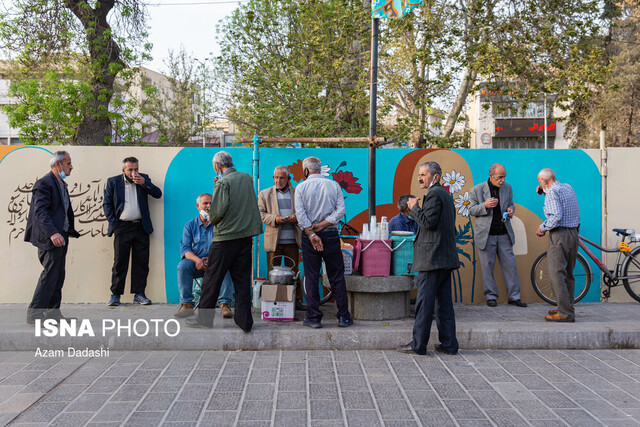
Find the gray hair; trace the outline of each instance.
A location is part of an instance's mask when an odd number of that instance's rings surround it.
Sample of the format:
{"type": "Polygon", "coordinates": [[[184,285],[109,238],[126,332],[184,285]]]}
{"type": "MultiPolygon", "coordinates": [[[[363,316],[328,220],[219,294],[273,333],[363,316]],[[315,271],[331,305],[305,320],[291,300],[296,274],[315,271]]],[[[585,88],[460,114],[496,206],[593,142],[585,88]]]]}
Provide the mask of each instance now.
{"type": "Polygon", "coordinates": [[[496,164],[491,165],[489,169],[489,175],[491,176],[495,174],[497,170],[501,168],[506,170],[506,169],[503,165],[499,164],[496,163],[496,164]]]}
{"type": "Polygon", "coordinates": [[[397,205],[401,212],[409,208],[407,202],[409,198],[415,198],[415,196],[410,194],[406,194],[401,196],[398,200],[397,205]]]}
{"type": "Polygon", "coordinates": [[[437,162],[431,161],[424,163],[420,165],[420,169],[424,167],[426,167],[428,172],[433,176],[433,175],[437,175],[442,176],[442,171],[440,166],[437,162]]]}
{"type": "Polygon", "coordinates": [[[56,151],[51,158],[49,162],[50,168],[53,168],[57,162],[62,162],[69,153],[65,151],[56,151]]]}
{"type": "Polygon", "coordinates": [[[303,170],[307,169],[310,171],[317,172],[321,171],[321,167],[322,167],[320,159],[319,159],[315,157],[308,157],[303,160],[303,170]]]}
{"type": "Polygon", "coordinates": [[[279,170],[285,172],[288,178],[290,176],[290,172],[289,168],[283,165],[278,165],[274,170],[274,174],[279,170]]]}
{"type": "Polygon", "coordinates": [[[553,170],[549,168],[545,168],[539,172],[538,177],[541,177],[545,179],[549,179],[554,180],[556,179],[555,174],[553,170]]]}
{"type": "Polygon", "coordinates": [[[228,152],[224,151],[218,151],[213,157],[213,163],[222,166],[226,168],[234,167],[231,155],[228,152]]]}
{"type": "Polygon", "coordinates": [[[196,202],[199,206],[200,202],[200,199],[206,196],[212,198],[212,195],[208,193],[204,193],[202,194],[201,194],[197,197],[196,202]]]}

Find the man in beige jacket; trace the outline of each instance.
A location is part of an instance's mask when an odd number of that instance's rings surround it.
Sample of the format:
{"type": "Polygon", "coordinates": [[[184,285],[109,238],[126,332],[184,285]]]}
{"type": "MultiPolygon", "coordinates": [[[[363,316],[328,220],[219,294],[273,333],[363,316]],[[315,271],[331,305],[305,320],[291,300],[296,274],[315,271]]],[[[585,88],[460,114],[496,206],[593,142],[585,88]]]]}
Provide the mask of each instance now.
{"type": "MultiPolygon", "coordinates": [[[[300,238],[300,233],[295,213],[295,190],[290,182],[291,178],[289,169],[284,166],[276,166],[273,177],[275,185],[260,192],[258,198],[258,205],[262,221],[265,225],[264,244],[264,249],[267,254],[268,271],[272,271],[272,257],[283,255],[290,258],[294,261],[294,271],[298,273],[300,238]]],[[[280,265],[282,259],[276,258],[273,265],[280,265]]],[[[290,261],[285,259],[285,265],[292,267],[290,261]]]]}

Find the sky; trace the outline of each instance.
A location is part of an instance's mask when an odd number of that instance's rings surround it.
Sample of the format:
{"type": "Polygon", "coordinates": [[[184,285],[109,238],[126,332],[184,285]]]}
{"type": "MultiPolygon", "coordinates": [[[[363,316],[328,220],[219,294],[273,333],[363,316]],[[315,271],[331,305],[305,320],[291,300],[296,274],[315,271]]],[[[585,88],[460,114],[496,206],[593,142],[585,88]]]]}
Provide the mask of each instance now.
{"type": "Polygon", "coordinates": [[[168,57],[169,50],[179,51],[182,45],[191,56],[202,61],[212,52],[216,56],[219,51],[215,38],[215,31],[216,25],[219,21],[232,13],[242,1],[232,0],[147,0],[149,34],[149,40],[153,45],[152,55],[154,61],[144,64],[144,66],[158,72],[165,72],[166,70],[163,60],[168,57]]]}

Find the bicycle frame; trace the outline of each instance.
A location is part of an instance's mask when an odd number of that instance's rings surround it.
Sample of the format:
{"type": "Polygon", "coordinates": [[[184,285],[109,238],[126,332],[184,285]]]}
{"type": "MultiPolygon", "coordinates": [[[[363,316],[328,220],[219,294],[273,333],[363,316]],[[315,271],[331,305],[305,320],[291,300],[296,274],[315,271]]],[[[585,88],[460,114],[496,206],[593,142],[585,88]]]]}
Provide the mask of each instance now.
{"type": "MultiPolygon", "coordinates": [[[[620,269],[622,265],[622,253],[626,257],[630,257],[630,252],[624,252],[620,250],[620,246],[612,249],[605,248],[582,236],[579,236],[579,245],[587,255],[590,258],[597,264],[599,268],[611,281],[616,282],[620,280],[640,278],[640,275],[632,276],[620,276],[620,269]],[[612,272],[593,252],[585,243],[585,242],[595,247],[604,252],[611,253],[618,253],[616,264],[615,272],[612,272]]],[[[625,239],[624,234],[622,237],[621,244],[625,239]]],[[[636,264],[632,257],[630,260],[636,264]]]]}

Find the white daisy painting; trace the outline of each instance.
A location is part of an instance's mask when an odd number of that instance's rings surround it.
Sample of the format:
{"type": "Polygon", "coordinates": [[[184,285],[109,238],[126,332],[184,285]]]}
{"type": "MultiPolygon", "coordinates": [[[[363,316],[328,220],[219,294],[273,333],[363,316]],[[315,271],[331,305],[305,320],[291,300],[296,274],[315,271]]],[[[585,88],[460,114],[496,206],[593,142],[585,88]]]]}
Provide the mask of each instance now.
{"type": "Polygon", "coordinates": [[[465,180],[464,176],[460,173],[452,169],[451,173],[445,173],[443,177],[443,184],[449,187],[449,190],[452,194],[460,191],[465,184],[465,180]]]}
{"type": "Polygon", "coordinates": [[[469,211],[470,197],[469,192],[465,192],[464,195],[459,196],[458,198],[454,200],[455,204],[455,208],[458,209],[458,214],[467,217],[469,216],[469,211]]]}
{"type": "Polygon", "coordinates": [[[322,165],[321,168],[321,174],[326,177],[328,177],[331,169],[328,165],[322,165]]]}

